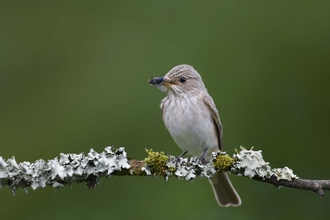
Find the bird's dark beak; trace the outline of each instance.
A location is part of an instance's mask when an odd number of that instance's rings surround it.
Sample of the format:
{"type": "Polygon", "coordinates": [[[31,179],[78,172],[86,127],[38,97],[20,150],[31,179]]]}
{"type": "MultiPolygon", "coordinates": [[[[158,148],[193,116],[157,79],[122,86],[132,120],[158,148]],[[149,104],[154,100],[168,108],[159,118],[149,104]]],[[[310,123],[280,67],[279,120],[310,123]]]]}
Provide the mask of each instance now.
{"type": "Polygon", "coordinates": [[[150,85],[154,85],[159,89],[164,92],[166,91],[166,89],[169,85],[169,80],[165,79],[167,78],[161,77],[154,77],[150,79],[149,82],[150,85]]]}
{"type": "Polygon", "coordinates": [[[149,82],[150,85],[158,85],[162,83],[164,79],[164,77],[154,77],[150,79],[149,82]]]}

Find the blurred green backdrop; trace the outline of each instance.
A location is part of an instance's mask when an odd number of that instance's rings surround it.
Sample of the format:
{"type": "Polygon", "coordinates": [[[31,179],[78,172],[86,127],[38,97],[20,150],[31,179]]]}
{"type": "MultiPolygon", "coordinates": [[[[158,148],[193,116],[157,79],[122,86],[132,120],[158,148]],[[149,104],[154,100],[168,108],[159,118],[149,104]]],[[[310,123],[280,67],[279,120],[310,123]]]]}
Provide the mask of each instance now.
{"type": "MultiPolygon", "coordinates": [[[[191,64],[200,72],[209,91],[218,106],[224,126],[224,140],[227,151],[232,154],[240,145],[263,150],[265,158],[274,167],[290,166],[300,178],[329,179],[329,146],[330,118],[329,114],[330,32],[330,1],[264,1],[260,0],[242,1],[159,1],[143,0],[139,1],[9,1],[0,3],[0,155],[6,159],[14,155],[18,162],[53,158],[62,152],[73,153],[88,152],[90,148],[100,151],[109,145],[124,146],[132,158],[143,159],[146,155],[144,147],[176,155],[181,152],[167,132],[161,120],[159,102],[166,95],[147,83],[148,77],[163,75],[175,65],[183,63],[191,64]]],[[[192,219],[329,219],[330,192],[322,199],[310,192],[283,188],[279,190],[270,185],[231,175],[232,181],[244,201],[240,208],[219,208],[207,180],[201,179],[192,183],[171,179],[167,183],[161,178],[114,177],[108,180],[103,179],[94,191],[89,191],[83,183],[57,190],[50,188],[24,193],[20,188],[14,198],[7,187],[1,190],[0,211],[2,219],[192,219]]]]}

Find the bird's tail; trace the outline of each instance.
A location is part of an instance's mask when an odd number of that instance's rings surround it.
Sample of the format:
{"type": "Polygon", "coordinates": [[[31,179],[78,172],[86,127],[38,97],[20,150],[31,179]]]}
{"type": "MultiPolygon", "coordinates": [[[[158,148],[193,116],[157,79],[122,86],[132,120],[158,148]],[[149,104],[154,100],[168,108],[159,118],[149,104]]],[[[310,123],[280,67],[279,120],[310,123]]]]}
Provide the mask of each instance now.
{"type": "Polygon", "coordinates": [[[237,206],[241,205],[241,201],[240,197],[232,185],[227,173],[223,172],[216,172],[210,179],[209,177],[209,182],[211,183],[216,199],[219,205],[222,206],[228,207],[229,206],[237,206]]]}

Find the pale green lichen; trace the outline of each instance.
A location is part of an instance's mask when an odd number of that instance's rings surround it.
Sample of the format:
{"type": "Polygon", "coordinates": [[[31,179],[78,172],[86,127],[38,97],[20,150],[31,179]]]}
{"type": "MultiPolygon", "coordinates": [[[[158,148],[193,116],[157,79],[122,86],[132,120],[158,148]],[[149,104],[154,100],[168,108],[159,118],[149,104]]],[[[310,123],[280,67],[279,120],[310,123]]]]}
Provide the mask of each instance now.
{"type": "Polygon", "coordinates": [[[130,170],[130,165],[126,156],[126,152],[124,148],[115,149],[114,147],[110,146],[105,148],[103,152],[98,153],[91,148],[87,156],[83,153],[77,154],[65,154],[61,153],[59,157],[47,161],[40,159],[33,163],[27,162],[16,163],[15,156],[5,161],[0,156],[0,189],[6,185],[10,187],[13,195],[15,195],[15,190],[19,187],[26,191],[28,186],[35,190],[40,188],[44,188],[48,185],[58,188],[59,186],[70,185],[75,182],[87,182],[90,189],[93,189],[98,180],[98,178],[104,176],[108,178],[113,175],[119,175],[130,170]]]}
{"type": "Polygon", "coordinates": [[[275,177],[276,175],[277,180],[283,179],[287,180],[292,181],[292,179],[298,179],[299,177],[293,173],[293,170],[287,167],[283,167],[285,168],[276,168],[272,169],[274,173],[275,177]]]}
{"type": "Polygon", "coordinates": [[[235,157],[237,161],[234,168],[232,170],[233,173],[238,173],[239,176],[242,172],[244,177],[245,176],[252,178],[257,175],[258,176],[263,178],[272,176],[273,174],[269,165],[269,163],[264,161],[260,150],[258,151],[248,150],[242,147],[241,146],[241,150],[237,152],[238,153],[233,156],[235,157]]]}
{"type": "Polygon", "coordinates": [[[238,153],[233,156],[237,160],[231,170],[231,172],[236,174],[241,175],[252,178],[256,176],[263,178],[270,178],[274,176],[279,180],[286,180],[290,181],[293,179],[298,179],[299,177],[294,174],[292,170],[286,167],[282,168],[270,168],[269,162],[265,162],[263,158],[261,150],[257,151],[249,150],[246,149],[242,147],[240,151],[235,151],[238,153]]]}

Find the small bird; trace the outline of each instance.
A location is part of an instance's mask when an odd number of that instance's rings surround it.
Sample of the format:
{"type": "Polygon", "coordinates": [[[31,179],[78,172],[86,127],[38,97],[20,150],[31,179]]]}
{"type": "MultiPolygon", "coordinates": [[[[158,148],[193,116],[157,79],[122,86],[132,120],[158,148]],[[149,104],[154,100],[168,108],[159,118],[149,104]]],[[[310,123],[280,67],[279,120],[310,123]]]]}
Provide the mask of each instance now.
{"type": "MultiPolygon", "coordinates": [[[[193,156],[199,157],[201,161],[206,161],[210,160],[213,152],[224,151],[222,137],[223,133],[223,129],[217,109],[211,96],[209,95],[200,75],[191,65],[183,64],[174,67],[163,77],[155,77],[149,80],[149,84],[154,85],[162,91],[166,91],[166,96],[161,102],[162,118],[165,125],[171,136],[179,147],[184,151],[178,158],[183,156],[188,153],[193,156]]],[[[220,206],[239,206],[241,203],[241,199],[231,183],[227,173],[223,172],[217,172],[208,180],[211,184],[217,201],[220,206]]]]}

